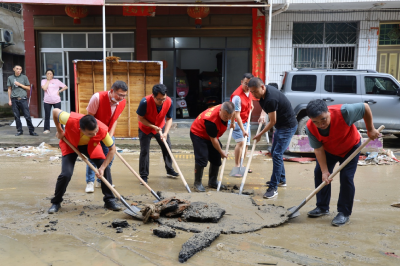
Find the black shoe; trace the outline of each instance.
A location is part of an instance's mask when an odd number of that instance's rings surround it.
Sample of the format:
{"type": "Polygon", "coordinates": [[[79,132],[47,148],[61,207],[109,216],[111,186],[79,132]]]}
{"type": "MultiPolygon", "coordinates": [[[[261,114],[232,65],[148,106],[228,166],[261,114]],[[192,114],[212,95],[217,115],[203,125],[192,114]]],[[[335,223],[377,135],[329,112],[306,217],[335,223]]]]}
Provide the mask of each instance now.
{"type": "Polygon", "coordinates": [[[175,178],[179,177],[179,173],[178,173],[174,171],[173,172],[167,173],[167,177],[177,179],[175,178]]]}
{"type": "MultiPolygon", "coordinates": [[[[286,187],[287,186],[286,182],[281,182],[276,186],[281,187],[286,187]]],[[[268,187],[271,181],[267,181],[266,183],[268,187]]]]}
{"type": "Polygon", "coordinates": [[[276,197],[278,195],[277,188],[273,188],[269,187],[266,192],[263,196],[263,198],[271,199],[272,198],[276,197]]]}
{"type": "Polygon", "coordinates": [[[35,132],[30,132],[30,135],[34,136],[38,136],[39,135],[35,132]]]}
{"type": "Polygon", "coordinates": [[[116,201],[108,201],[110,202],[106,202],[104,205],[104,208],[115,211],[120,211],[122,208],[121,204],[120,206],[116,201]]]}
{"type": "Polygon", "coordinates": [[[321,208],[317,207],[306,214],[310,217],[319,217],[325,215],[330,215],[329,210],[324,210],[326,211],[319,209],[321,208]]]}
{"type": "Polygon", "coordinates": [[[49,208],[48,213],[51,214],[58,212],[58,210],[59,210],[61,206],[60,203],[53,203],[51,207],[49,208]]]}
{"type": "Polygon", "coordinates": [[[19,133],[18,131],[16,135],[15,133],[15,136],[19,136],[23,134],[22,130],[21,132],[20,130],[19,133]]]}
{"type": "MultiPolygon", "coordinates": [[[[141,177],[144,182],[148,183],[148,178],[146,177],[141,177]]],[[[140,185],[143,185],[142,181],[141,183],[140,181],[140,185]]]]}
{"type": "Polygon", "coordinates": [[[337,226],[342,226],[349,222],[349,216],[343,215],[345,214],[341,212],[340,211],[332,221],[332,225],[337,226]]]}

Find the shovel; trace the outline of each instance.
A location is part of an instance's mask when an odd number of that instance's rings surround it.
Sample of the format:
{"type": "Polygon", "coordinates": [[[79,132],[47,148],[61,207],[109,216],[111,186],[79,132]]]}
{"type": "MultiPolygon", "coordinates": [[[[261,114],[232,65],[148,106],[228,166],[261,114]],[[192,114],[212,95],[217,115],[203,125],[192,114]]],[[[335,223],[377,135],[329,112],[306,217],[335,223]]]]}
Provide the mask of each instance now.
{"type": "Polygon", "coordinates": [[[142,179],[126,161],[117,151],[117,158],[118,156],[121,160],[127,167],[138,179],[151,193],[157,200],[157,202],[161,200],[154,190],[152,190],[150,186],[142,179]]]}
{"type": "MultiPolygon", "coordinates": [[[[243,169],[243,164],[246,148],[246,147],[248,136],[246,136],[243,141],[244,143],[241,156],[240,166],[238,167],[234,167],[231,171],[229,175],[235,177],[243,177],[245,169],[244,167],[243,169]]],[[[246,128],[246,132],[249,132],[250,123],[252,110],[250,109],[246,128]]]]}
{"type": "MultiPolygon", "coordinates": [[[[100,176],[101,181],[102,181],[125,206],[132,214],[132,216],[134,216],[139,215],[140,209],[134,206],[130,206],[125,200],[112,186],[103,176],[100,176]]],[[[63,136],[63,141],[67,143],[74,152],[77,153],[80,158],[97,174],[98,174],[98,170],[92,165],[84,155],[80,153],[78,149],[77,149],[64,137],[63,136]]]]}
{"type": "Polygon", "coordinates": [[[174,164],[177,169],[183,183],[189,194],[191,191],[181,171],[171,151],[165,139],[166,138],[162,138],[163,142],[170,156],[173,161],[174,164]]]}
{"type": "MultiPolygon", "coordinates": [[[[249,159],[247,163],[246,167],[242,180],[241,185],[239,191],[239,195],[241,195],[243,191],[243,189],[250,166],[254,151],[256,146],[257,140],[254,140],[253,145],[249,159]]],[[[256,135],[259,134],[260,131],[262,126],[262,123],[259,123],[258,129],[256,135]]]]}
{"type": "MultiPolygon", "coordinates": [[[[222,163],[222,167],[221,168],[219,177],[218,182],[217,192],[219,191],[221,186],[223,175],[224,170],[227,158],[224,158],[222,163]]],[[[233,130],[233,128],[230,128],[227,144],[225,152],[227,155],[229,148],[229,146],[233,130]]]]}
{"type": "MultiPolygon", "coordinates": [[[[290,212],[287,216],[291,219],[296,217],[300,215],[299,210],[315,195],[324,187],[324,186],[328,184],[324,181],[308,196],[300,203],[300,205],[292,207],[287,210],[290,212]]],[[[332,180],[349,162],[367,145],[371,140],[369,137],[365,142],[360,145],[360,147],[355,150],[338,168],[330,175],[329,179],[332,180]]],[[[378,128],[378,132],[381,132],[385,127],[383,125],[378,128]]]]}

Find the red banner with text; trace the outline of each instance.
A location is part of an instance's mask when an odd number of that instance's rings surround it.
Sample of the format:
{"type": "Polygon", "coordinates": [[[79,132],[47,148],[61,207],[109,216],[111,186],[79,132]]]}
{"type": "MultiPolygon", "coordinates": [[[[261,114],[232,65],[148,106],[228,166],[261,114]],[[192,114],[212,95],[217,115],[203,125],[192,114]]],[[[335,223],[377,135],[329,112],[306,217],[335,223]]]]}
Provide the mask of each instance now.
{"type": "Polygon", "coordinates": [[[253,26],[252,27],[252,74],[257,77],[258,77],[265,82],[265,16],[262,14],[257,14],[260,13],[257,8],[253,8],[252,11],[253,26]]]}
{"type": "Polygon", "coordinates": [[[156,6],[124,6],[123,9],[123,16],[155,16],[156,6]]]}

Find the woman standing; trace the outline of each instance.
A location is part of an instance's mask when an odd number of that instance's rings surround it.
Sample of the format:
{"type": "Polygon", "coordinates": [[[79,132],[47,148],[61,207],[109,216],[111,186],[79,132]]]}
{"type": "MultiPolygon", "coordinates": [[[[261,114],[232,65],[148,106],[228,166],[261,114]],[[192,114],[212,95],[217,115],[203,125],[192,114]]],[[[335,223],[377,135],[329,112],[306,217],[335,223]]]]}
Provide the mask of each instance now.
{"type": "Polygon", "coordinates": [[[44,132],[42,133],[46,134],[50,133],[50,113],[52,107],[61,109],[61,102],[60,93],[66,90],[69,88],[58,79],[53,79],[54,75],[54,71],[51,69],[46,70],[46,79],[43,79],[41,82],[42,89],[44,90],[44,107],[45,113],[44,132]],[[63,88],[60,91],[59,88],[63,88]]]}

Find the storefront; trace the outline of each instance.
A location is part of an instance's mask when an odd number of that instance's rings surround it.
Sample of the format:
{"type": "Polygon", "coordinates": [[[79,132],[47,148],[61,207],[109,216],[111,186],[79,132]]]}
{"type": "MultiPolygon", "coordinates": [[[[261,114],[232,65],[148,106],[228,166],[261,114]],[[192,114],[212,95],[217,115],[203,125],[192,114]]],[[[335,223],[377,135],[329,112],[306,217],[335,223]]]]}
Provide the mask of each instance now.
{"type": "MultiPolygon", "coordinates": [[[[173,118],[194,118],[211,104],[217,104],[229,99],[230,95],[239,85],[243,74],[251,71],[251,44],[252,22],[251,8],[234,8],[212,7],[209,15],[202,19],[202,28],[196,28],[194,19],[188,16],[186,7],[157,7],[156,17],[123,16],[123,7],[106,7],[106,56],[116,56],[128,60],[152,60],[164,62],[164,82],[168,88],[168,94],[176,103],[181,98],[177,91],[184,92],[188,107],[188,112],[186,117],[177,109],[173,118]]],[[[24,5],[24,20],[32,22],[32,29],[27,27],[28,23],[25,23],[25,31],[35,36],[34,51],[30,51],[27,46],[27,74],[35,88],[33,99],[32,115],[39,116],[43,115],[42,104],[43,94],[40,88],[40,81],[45,78],[45,70],[53,69],[57,78],[67,85],[69,89],[62,93],[62,108],[69,111],[75,111],[74,75],[72,67],[72,60],[81,59],[103,59],[103,52],[101,6],[87,6],[88,16],[81,19],[81,24],[73,25],[73,19],[65,14],[65,6],[57,5],[24,5]]]]}

